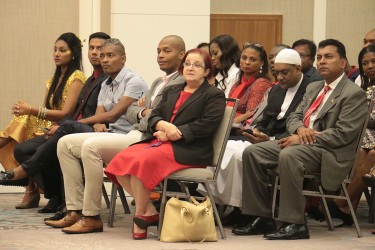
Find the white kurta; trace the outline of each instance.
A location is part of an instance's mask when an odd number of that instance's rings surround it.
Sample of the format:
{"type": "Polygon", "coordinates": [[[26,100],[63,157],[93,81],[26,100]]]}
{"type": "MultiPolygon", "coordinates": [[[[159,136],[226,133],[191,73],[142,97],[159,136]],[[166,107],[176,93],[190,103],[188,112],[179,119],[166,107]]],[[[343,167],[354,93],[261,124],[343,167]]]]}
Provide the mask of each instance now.
{"type": "MultiPolygon", "coordinates": [[[[242,191],[243,173],[242,154],[245,148],[252,144],[247,141],[239,141],[229,140],[224,154],[223,160],[218,173],[217,182],[210,184],[210,188],[214,197],[215,202],[219,204],[224,204],[233,206],[237,207],[241,207],[242,203],[242,191]]],[[[206,193],[201,185],[199,185],[197,191],[206,196],[206,193]]],[[[214,171],[213,167],[210,168],[214,171]]]]}

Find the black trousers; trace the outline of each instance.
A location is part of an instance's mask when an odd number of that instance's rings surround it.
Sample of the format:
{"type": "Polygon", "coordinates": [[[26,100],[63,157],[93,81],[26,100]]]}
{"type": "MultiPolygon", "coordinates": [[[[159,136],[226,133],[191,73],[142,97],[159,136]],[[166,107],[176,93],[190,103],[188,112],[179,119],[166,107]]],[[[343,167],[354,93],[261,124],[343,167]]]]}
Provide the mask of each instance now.
{"type": "Polygon", "coordinates": [[[14,155],[16,159],[21,165],[21,166],[29,176],[34,178],[38,185],[44,189],[45,198],[49,199],[55,196],[63,197],[64,193],[62,175],[56,151],[58,140],[65,135],[76,133],[94,132],[93,128],[89,125],[71,120],[65,120],[56,131],[49,139],[45,139],[45,136],[39,136],[16,145],[14,151],[14,155]]]}

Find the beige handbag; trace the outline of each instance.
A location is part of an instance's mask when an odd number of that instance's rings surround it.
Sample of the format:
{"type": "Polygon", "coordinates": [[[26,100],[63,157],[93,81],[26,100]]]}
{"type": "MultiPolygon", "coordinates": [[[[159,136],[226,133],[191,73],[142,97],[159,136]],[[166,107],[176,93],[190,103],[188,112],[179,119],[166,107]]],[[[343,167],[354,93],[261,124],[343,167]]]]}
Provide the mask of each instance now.
{"type": "Polygon", "coordinates": [[[192,202],[183,201],[173,197],[168,200],[166,206],[160,240],[164,242],[185,242],[187,241],[192,242],[217,241],[216,231],[213,214],[211,201],[208,197],[201,203],[197,202],[194,197],[190,197],[192,202]]]}

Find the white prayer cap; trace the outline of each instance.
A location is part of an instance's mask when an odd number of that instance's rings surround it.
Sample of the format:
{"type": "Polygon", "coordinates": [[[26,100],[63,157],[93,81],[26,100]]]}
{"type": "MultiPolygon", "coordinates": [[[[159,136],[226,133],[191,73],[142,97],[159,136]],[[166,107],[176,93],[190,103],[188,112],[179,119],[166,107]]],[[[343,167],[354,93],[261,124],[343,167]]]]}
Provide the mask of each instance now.
{"type": "Polygon", "coordinates": [[[282,49],[277,55],[275,59],[274,63],[284,63],[296,65],[301,65],[301,58],[297,51],[296,51],[292,49],[284,48],[286,49],[282,49]]]}

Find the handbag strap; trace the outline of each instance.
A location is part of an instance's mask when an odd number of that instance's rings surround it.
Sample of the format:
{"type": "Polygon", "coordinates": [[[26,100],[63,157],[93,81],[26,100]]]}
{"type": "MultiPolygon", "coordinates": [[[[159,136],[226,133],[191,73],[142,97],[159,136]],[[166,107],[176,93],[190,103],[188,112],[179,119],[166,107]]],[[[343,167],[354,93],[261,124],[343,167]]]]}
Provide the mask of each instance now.
{"type": "MultiPolygon", "coordinates": [[[[185,227],[184,226],[185,222],[184,222],[185,217],[188,217],[185,215],[190,215],[190,219],[192,220],[192,216],[191,213],[188,208],[182,206],[180,214],[180,219],[182,231],[186,239],[191,243],[193,243],[192,242],[187,235],[185,231],[185,227]]],[[[205,234],[205,236],[201,241],[197,242],[200,243],[204,242],[207,238],[208,234],[211,230],[212,226],[212,223],[210,223],[210,226],[205,234]]],[[[210,212],[208,208],[205,208],[204,210],[209,216],[210,212]]],[[[193,197],[190,197],[194,199],[194,201],[198,203],[199,204],[193,197]]]]}

